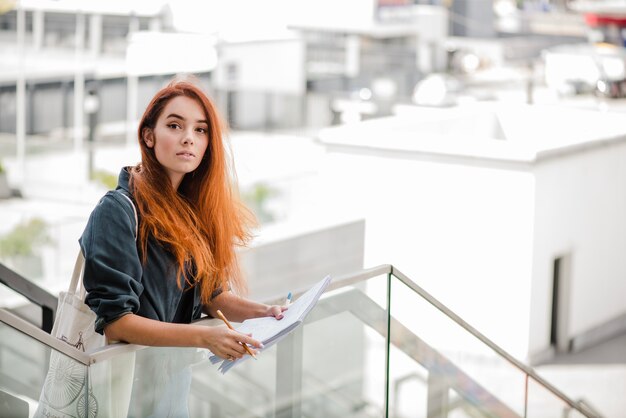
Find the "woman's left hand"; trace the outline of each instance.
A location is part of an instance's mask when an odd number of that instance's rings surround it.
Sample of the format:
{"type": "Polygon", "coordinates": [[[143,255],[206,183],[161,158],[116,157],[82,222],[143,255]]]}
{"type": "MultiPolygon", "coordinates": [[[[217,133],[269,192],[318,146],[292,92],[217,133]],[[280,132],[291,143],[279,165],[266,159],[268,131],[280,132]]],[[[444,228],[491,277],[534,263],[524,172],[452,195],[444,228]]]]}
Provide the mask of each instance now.
{"type": "Polygon", "coordinates": [[[279,320],[283,318],[283,312],[289,308],[287,306],[273,305],[268,305],[267,308],[266,315],[264,316],[272,316],[279,320]]]}

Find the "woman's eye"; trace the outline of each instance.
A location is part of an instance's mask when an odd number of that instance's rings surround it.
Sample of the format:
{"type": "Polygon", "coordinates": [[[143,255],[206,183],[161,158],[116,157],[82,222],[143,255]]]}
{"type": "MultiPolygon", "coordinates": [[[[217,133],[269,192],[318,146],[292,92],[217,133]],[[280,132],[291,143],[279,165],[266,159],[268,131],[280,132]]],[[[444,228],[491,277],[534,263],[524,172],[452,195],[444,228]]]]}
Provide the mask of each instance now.
{"type": "Polygon", "coordinates": [[[172,129],[176,129],[180,127],[178,124],[174,123],[171,123],[166,126],[172,129]]]}
{"type": "Polygon", "coordinates": [[[207,129],[205,128],[197,128],[196,131],[203,134],[207,133],[207,129]]]}

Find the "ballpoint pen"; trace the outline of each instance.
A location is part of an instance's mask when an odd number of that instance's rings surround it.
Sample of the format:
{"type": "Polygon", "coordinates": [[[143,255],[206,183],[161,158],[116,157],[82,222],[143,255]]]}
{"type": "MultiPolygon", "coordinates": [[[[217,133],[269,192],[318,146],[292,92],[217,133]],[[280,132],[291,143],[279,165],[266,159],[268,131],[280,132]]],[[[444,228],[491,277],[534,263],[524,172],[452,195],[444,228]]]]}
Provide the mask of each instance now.
{"type": "MultiPolygon", "coordinates": [[[[230,323],[224,315],[220,310],[217,310],[217,314],[220,318],[226,325],[229,329],[234,330],[234,329],[230,323]]],[[[244,348],[250,356],[252,356],[255,360],[257,359],[255,355],[250,349],[246,343],[240,342],[240,343],[244,348]]]]}
{"type": "Polygon", "coordinates": [[[292,294],[293,293],[289,292],[286,299],[285,304],[285,306],[289,306],[291,303],[292,298],[292,294]]]}

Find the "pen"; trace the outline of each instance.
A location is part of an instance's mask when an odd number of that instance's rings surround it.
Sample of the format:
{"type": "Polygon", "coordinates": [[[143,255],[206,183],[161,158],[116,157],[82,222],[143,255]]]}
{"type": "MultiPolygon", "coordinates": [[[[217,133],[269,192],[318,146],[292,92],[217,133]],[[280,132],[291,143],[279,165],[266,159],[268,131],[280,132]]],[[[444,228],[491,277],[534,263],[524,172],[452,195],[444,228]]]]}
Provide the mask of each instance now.
{"type": "Polygon", "coordinates": [[[292,294],[293,293],[289,292],[286,299],[285,304],[285,306],[289,306],[291,303],[292,298],[292,294]]]}
{"type": "MultiPolygon", "coordinates": [[[[217,313],[221,320],[226,324],[229,329],[234,330],[234,329],[230,323],[220,310],[217,310],[217,313]]],[[[252,356],[255,360],[257,359],[255,355],[250,349],[247,344],[240,342],[240,343],[244,348],[250,356],[252,356]]]]}

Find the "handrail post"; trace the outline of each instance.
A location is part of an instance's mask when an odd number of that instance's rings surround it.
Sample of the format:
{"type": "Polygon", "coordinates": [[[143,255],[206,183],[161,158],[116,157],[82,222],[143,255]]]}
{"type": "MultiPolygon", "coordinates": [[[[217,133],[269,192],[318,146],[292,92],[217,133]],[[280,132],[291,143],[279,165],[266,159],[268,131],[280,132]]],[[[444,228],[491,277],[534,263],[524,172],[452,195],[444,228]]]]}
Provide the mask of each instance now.
{"type": "Polygon", "coordinates": [[[285,418],[298,417],[302,416],[302,380],[303,358],[303,338],[302,327],[297,327],[294,331],[278,343],[277,350],[276,377],[275,418],[285,418]]]}
{"type": "Polygon", "coordinates": [[[529,376],[526,372],[524,382],[524,411],[523,418],[527,418],[528,410],[528,403],[529,383],[529,376]]]}
{"type": "Polygon", "coordinates": [[[390,366],[391,333],[391,285],[392,275],[391,272],[387,274],[387,291],[386,314],[386,338],[385,345],[386,343],[385,354],[385,385],[384,408],[385,417],[389,418],[389,410],[390,378],[389,374],[390,366]]]}
{"type": "Polygon", "coordinates": [[[428,376],[427,389],[427,418],[447,418],[449,411],[449,386],[446,382],[446,379],[439,375],[435,374],[431,371],[428,376]]]}
{"type": "Polygon", "coordinates": [[[55,313],[54,312],[50,307],[46,306],[41,306],[42,312],[42,316],[41,329],[46,332],[51,333],[54,322],[55,313]]]}

